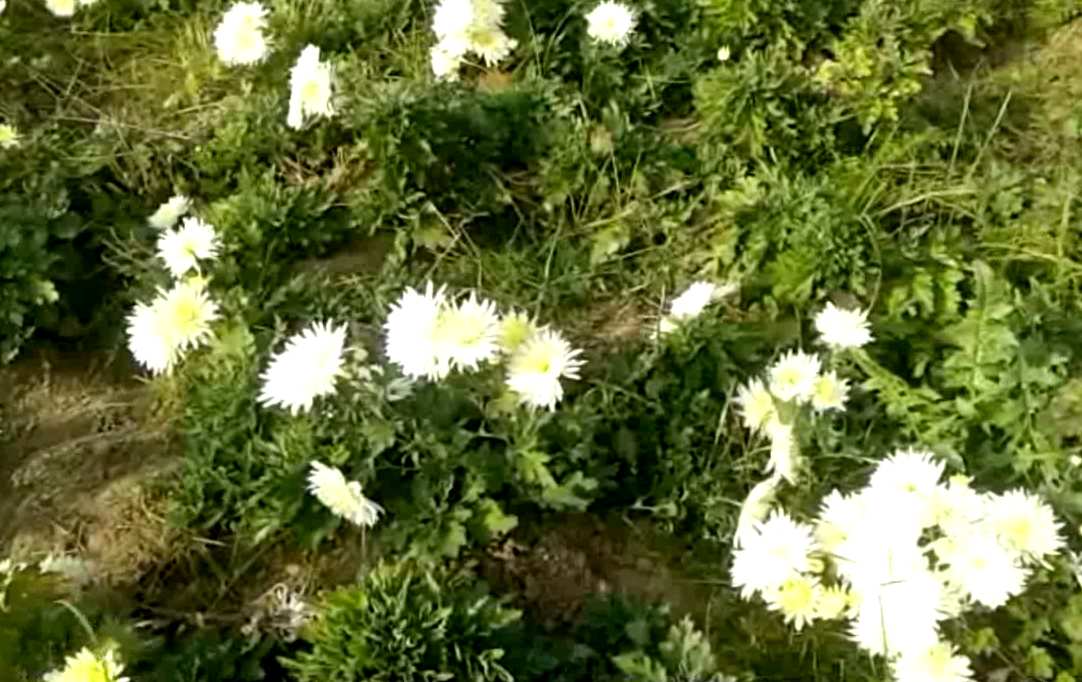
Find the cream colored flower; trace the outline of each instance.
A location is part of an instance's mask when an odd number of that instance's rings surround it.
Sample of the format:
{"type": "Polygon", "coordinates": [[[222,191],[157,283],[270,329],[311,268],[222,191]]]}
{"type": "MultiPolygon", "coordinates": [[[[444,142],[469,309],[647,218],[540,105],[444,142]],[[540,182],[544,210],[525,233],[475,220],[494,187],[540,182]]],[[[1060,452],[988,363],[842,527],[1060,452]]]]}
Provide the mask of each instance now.
{"type": "Polygon", "coordinates": [[[383,510],[380,506],[363,495],[360,483],[356,481],[347,481],[343,473],[337,468],[327,466],[315,460],[311,466],[311,471],[308,479],[310,492],[336,515],[356,525],[369,528],[376,523],[383,510]]]}
{"type": "Polygon", "coordinates": [[[597,5],[586,17],[588,25],[587,32],[590,37],[599,42],[617,46],[626,45],[636,24],[636,18],[634,13],[626,4],[607,0],[597,5]]]}
{"type": "Polygon", "coordinates": [[[316,322],[288,340],[284,349],[273,357],[262,376],[263,383],[258,399],[264,406],[280,406],[295,414],[309,410],[317,398],[334,394],[337,381],[342,375],[343,356],[346,337],[346,327],[334,325],[328,322],[316,322]]]}
{"type": "Polygon", "coordinates": [[[507,384],[518,396],[521,402],[533,407],[553,409],[563,396],[562,378],[577,379],[579,370],[583,362],[580,358],[581,351],[575,349],[556,331],[544,329],[535,334],[520,346],[509,360],[507,384]]]}
{"type": "Polygon", "coordinates": [[[329,117],[334,115],[335,110],[332,102],[333,76],[333,69],[328,63],[320,61],[320,48],[308,44],[302,51],[297,61],[291,70],[290,83],[291,90],[287,118],[287,126],[298,130],[303,124],[306,117],[329,117]]]}
{"type": "Polygon", "coordinates": [[[260,2],[238,2],[229,8],[214,31],[214,43],[219,57],[226,65],[248,65],[262,61],[269,53],[269,45],[264,33],[267,22],[267,10],[260,2]]]}

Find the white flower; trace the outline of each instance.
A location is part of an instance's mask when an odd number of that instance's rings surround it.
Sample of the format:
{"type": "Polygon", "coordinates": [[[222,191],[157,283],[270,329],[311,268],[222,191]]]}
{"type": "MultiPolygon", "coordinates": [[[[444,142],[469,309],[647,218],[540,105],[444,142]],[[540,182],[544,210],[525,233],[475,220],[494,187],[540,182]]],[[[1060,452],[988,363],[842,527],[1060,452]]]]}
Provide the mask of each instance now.
{"type": "Polygon", "coordinates": [[[18,146],[19,142],[19,135],[17,129],[13,126],[9,124],[0,124],[0,149],[9,149],[18,146]]]}
{"type": "Polygon", "coordinates": [[[777,490],[778,478],[772,477],[762,481],[753,487],[746,497],[741,507],[738,519],[737,528],[734,535],[734,543],[735,547],[741,547],[747,539],[752,537],[756,530],[756,526],[766,518],[769,512],[777,490]]]}
{"type": "Polygon", "coordinates": [[[297,130],[302,126],[306,117],[329,117],[334,115],[334,107],[331,100],[333,72],[332,68],[328,63],[320,61],[320,48],[308,44],[302,51],[290,73],[290,97],[286,125],[297,130]]]}
{"type": "Polygon", "coordinates": [[[509,360],[507,386],[519,396],[520,401],[532,407],[555,409],[556,403],[564,397],[560,378],[579,379],[578,370],[584,362],[579,358],[581,351],[573,348],[557,331],[541,329],[519,347],[509,360]]]}
{"type": "Polygon", "coordinates": [[[784,401],[798,400],[803,402],[809,400],[814,393],[815,385],[820,369],[820,361],[818,357],[798,351],[790,351],[779,358],[769,371],[770,382],[769,387],[770,392],[778,399],[784,401]]]}
{"type": "Polygon", "coordinates": [[[776,510],[747,537],[744,546],[735,550],[731,572],[733,586],[741,588],[741,595],[746,599],[755,593],[777,589],[787,580],[795,575],[809,572],[812,564],[810,555],[816,548],[811,527],[795,521],[784,511],[776,510]]]}
{"type": "Polygon", "coordinates": [[[1056,519],[1052,510],[1037,497],[1017,488],[990,498],[986,507],[989,516],[988,520],[1003,545],[1021,556],[1022,562],[1038,562],[1062,549],[1064,541],[1060,534],[1061,525],[1056,519]]]}
{"type": "Polygon", "coordinates": [[[442,0],[435,9],[433,16],[433,31],[441,41],[450,38],[465,42],[465,37],[474,21],[474,5],[473,0],[442,0]]]}
{"type": "Polygon", "coordinates": [[[832,303],[828,303],[824,310],[817,314],[814,323],[822,341],[827,345],[836,349],[857,348],[868,344],[872,339],[867,320],[867,313],[863,311],[843,309],[836,306],[832,303]]]}
{"type": "Polygon", "coordinates": [[[188,213],[191,207],[191,202],[189,198],[183,195],[175,195],[167,201],[159,206],[155,212],[148,221],[151,226],[159,230],[164,230],[172,228],[177,222],[182,217],[188,213]]]}
{"type": "Polygon", "coordinates": [[[595,7],[586,17],[588,23],[587,34],[596,41],[622,47],[627,43],[634,28],[636,21],[635,15],[629,7],[623,3],[606,0],[595,7]]]}
{"type": "Polygon", "coordinates": [[[538,328],[531,318],[526,314],[515,310],[501,317],[499,331],[499,345],[502,352],[510,354],[517,350],[520,346],[537,332],[538,328]]]}
{"type": "Polygon", "coordinates": [[[46,6],[52,14],[58,17],[68,18],[74,15],[78,5],[77,0],[45,0],[46,6]]]}
{"type": "Polygon", "coordinates": [[[192,270],[197,270],[199,261],[213,259],[217,256],[220,244],[214,227],[193,216],[184,220],[178,229],[165,231],[159,238],[157,245],[158,254],[174,278],[182,277],[192,270]]]}
{"type": "Polygon", "coordinates": [[[943,463],[936,460],[933,454],[927,451],[912,449],[900,449],[878,464],[869,482],[869,487],[876,490],[889,491],[906,494],[916,494],[926,497],[931,497],[937,488],[944,469],[943,463]]]}
{"type": "Polygon", "coordinates": [[[849,388],[846,380],[838,378],[836,372],[830,371],[819,376],[815,382],[811,398],[811,403],[814,411],[840,410],[844,408],[848,395],[849,388]]]}
{"type": "Polygon", "coordinates": [[[946,542],[935,542],[936,553],[940,561],[948,565],[946,572],[949,580],[971,597],[975,601],[989,608],[997,608],[1022,591],[1028,574],[1015,555],[999,543],[993,531],[979,526],[964,536],[948,538],[946,542]]]}
{"type": "Polygon", "coordinates": [[[227,11],[214,31],[214,43],[219,57],[226,65],[247,65],[257,63],[265,58],[269,50],[269,46],[264,34],[267,10],[260,2],[237,2],[227,11]]]}
{"type": "Polygon", "coordinates": [[[478,55],[487,66],[494,66],[507,57],[517,45],[517,41],[508,37],[499,27],[483,26],[472,30],[469,34],[469,40],[470,50],[478,55]]]}
{"type": "Polygon", "coordinates": [[[457,78],[459,69],[463,62],[463,53],[454,51],[447,49],[445,45],[441,43],[432,47],[430,53],[430,61],[432,70],[437,79],[442,79],[453,80],[457,78]]]}
{"type": "Polygon", "coordinates": [[[842,617],[850,610],[851,596],[845,588],[840,586],[832,586],[819,589],[816,595],[815,611],[816,619],[831,620],[842,617]]]}
{"type": "Polygon", "coordinates": [[[774,399],[762,381],[758,379],[754,379],[739,389],[735,400],[739,407],[744,424],[751,430],[757,432],[763,430],[777,415],[774,399]]]}
{"type": "Polygon", "coordinates": [[[44,682],[128,682],[129,678],[121,676],[124,667],[117,659],[114,651],[109,650],[98,656],[87,648],[84,648],[77,653],[66,658],[64,668],[58,671],[54,671],[45,675],[44,682]]]}
{"type": "Polygon", "coordinates": [[[866,513],[863,496],[857,495],[844,495],[837,490],[833,490],[821,501],[821,509],[816,526],[815,533],[816,540],[825,553],[834,554],[864,522],[866,513]]]}
{"type": "Polygon", "coordinates": [[[956,654],[956,649],[950,643],[940,641],[925,650],[905,651],[893,664],[894,682],[968,682],[973,680],[969,658],[956,654]]]}
{"type": "Polygon", "coordinates": [[[494,304],[489,301],[479,300],[472,293],[468,299],[454,306],[448,305],[441,310],[434,331],[436,350],[439,364],[454,369],[474,370],[481,364],[494,358],[499,351],[500,320],[494,304]]]}
{"type": "Polygon", "coordinates": [[[850,631],[851,636],[857,644],[870,653],[881,655],[892,655],[907,651],[922,650],[932,646],[938,641],[938,626],[942,587],[934,575],[925,569],[903,577],[884,582],[875,589],[865,589],[858,594],[859,602],[850,631]]]}
{"type": "Polygon", "coordinates": [[[280,406],[295,414],[310,409],[316,398],[333,394],[337,380],[341,376],[346,333],[346,326],[336,326],[329,322],[316,322],[288,340],[284,349],[273,357],[262,376],[263,384],[258,400],[262,404],[268,406],[280,406]]]}
{"type": "Polygon", "coordinates": [[[769,590],[764,593],[764,598],[769,608],[782,613],[786,623],[791,623],[798,632],[818,617],[818,596],[822,590],[816,578],[798,574],[794,574],[787,579],[776,590],[769,590]]]}
{"type": "Polygon", "coordinates": [[[195,278],[177,283],[170,291],[160,291],[152,303],[139,303],[127,319],[127,330],[130,349],[137,362],[155,374],[167,373],[171,370],[184,351],[200,346],[211,338],[210,324],[219,317],[218,305],[207,295],[204,281],[195,278]]]}
{"type": "Polygon", "coordinates": [[[329,467],[318,461],[313,461],[308,481],[310,492],[336,515],[356,525],[369,528],[374,525],[383,511],[381,507],[363,495],[360,483],[356,481],[347,481],[342,471],[334,467],[329,467]]]}
{"type": "Polygon", "coordinates": [[[681,320],[692,319],[700,315],[707,305],[714,301],[720,288],[711,282],[701,281],[695,281],[685,291],[671,301],[669,315],[673,318],[681,320]]]}
{"type": "Polygon", "coordinates": [[[414,379],[421,378],[437,380],[446,376],[450,370],[449,363],[442,362],[437,350],[436,337],[437,324],[447,304],[444,287],[435,291],[432,283],[428,281],[424,293],[408,287],[393,305],[384,325],[386,336],[386,350],[389,360],[400,367],[404,374],[414,379]]]}
{"type": "Polygon", "coordinates": [[[795,483],[797,466],[796,449],[796,443],[792,425],[783,423],[776,419],[772,419],[767,425],[766,430],[771,443],[770,456],[767,467],[767,472],[778,476],[791,483],[795,483]]]}
{"type": "Polygon", "coordinates": [[[719,62],[724,62],[728,61],[731,57],[731,49],[727,46],[721,46],[718,50],[716,55],[719,62]]]}
{"type": "Polygon", "coordinates": [[[6,0],[0,0],[0,14],[1,14],[5,11],[6,7],[6,0]]]}
{"type": "Polygon", "coordinates": [[[208,295],[205,280],[195,277],[175,284],[173,288],[159,296],[154,305],[159,309],[169,335],[179,352],[199,347],[208,342],[212,335],[210,324],[219,318],[219,307],[208,295]]]}

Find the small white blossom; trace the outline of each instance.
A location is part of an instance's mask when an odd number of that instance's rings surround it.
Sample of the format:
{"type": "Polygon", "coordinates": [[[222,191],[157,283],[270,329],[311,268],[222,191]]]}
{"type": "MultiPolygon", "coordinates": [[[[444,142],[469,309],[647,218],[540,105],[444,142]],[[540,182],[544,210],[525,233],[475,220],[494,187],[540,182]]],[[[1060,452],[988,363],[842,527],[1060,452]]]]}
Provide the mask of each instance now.
{"type": "Polygon", "coordinates": [[[558,332],[543,328],[522,344],[509,359],[507,383],[508,387],[517,394],[521,402],[533,407],[553,409],[563,396],[562,378],[579,379],[578,370],[584,362],[580,359],[581,351],[574,349],[558,332]]]}
{"type": "Polygon", "coordinates": [[[183,195],[175,195],[159,206],[155,212],[148,220],[149,224],[154,228],[160,230],[165,230],[174,227],[180,218],[186,215],[191,210],[191,202],[189,198],[183,195]]]}
{"type": "Polygon", "coordinates": [[[380,506],[363,495],[360,483],[356,481],[347,481],[342,471],[337,468],[327,466],[317,461],[313,461],[309,478],[309,490],[319,501],[336,515],[358,526],[371,527],[376,523],[383,510],[380,506]]]}
{"type": "Polygon", "coordinates": [[[826,307],[815,317],[814,323],[822,341],[828,346],[837,349],[857,348],[865,345],[873,339],[867,320],[867,313],[863,311],[843,309],[836,306],[832,303],[828,303],[826,307]]]}
{"type": "Polygon", "coordinates": [[[813,394],[820,369],[820,361],[818,357],[798,351],[790,351],[779,358],[769,371],[770,382],[769,387],[770,392],[778,399],[786,402],[796,400],[802,402],[810,400],[813,394]]]}
{"type": "Polygon", "coordinates": [[[626,45],[636,24],[636,17],[634,12],[626,5],[620,2],[607,0],[597,5],[586,17],[588,25],[587,32],[590,37],[599,42],[617,46],[626,45]]]}
{"type": "Polygon", "coordinates": [[[306,117],[329,117],[334,115],[335,110],[332,102],[333,70],[329,64],[320,60],[320,48],[309,44],[302,51],[297,61],[291,70],[290,81],[290,97],[287,118],[287,126],[296,129],[301,128],[306,117]]]}
{"type": "Polygon", "coordinates": [[[180,278],[199,267],[199,261],[217,258],[220,243],[214,227],[195,217],[189,217],[183,221],[178,229],[165,231],[159,238],[157,244],[158,255],[174,278],[180,278]]]}
{"type": "Polygon", "coordinates": [[[267,22],[267,10],[260,2],[238,2],[229,8],[214,31],[214,43],[219,57],[226,65],[248,65],[260,62],[266,57],[269,51],[269,45],[264,33],[267,22]]]}

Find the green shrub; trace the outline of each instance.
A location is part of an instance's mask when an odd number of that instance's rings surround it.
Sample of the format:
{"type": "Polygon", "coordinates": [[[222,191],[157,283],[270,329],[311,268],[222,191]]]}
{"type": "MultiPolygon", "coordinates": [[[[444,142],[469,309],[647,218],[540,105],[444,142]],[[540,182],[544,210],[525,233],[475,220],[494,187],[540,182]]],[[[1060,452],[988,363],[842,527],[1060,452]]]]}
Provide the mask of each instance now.
{"type": "Polygon", "coordinates": [[[303,637],[312,647],[285,662],[301,682],[332,679],[341,681],[432,682],[451,679],[472,682],[513,682],[514,678],[501,663],[505,652],[496,645],[502,631],[519,618],[518,612],[500,605],[461,574],[433,574],[402,564],[382,564],[371,570],[357,587],[342,588],[328,595],[314,623],[303,637]]]}

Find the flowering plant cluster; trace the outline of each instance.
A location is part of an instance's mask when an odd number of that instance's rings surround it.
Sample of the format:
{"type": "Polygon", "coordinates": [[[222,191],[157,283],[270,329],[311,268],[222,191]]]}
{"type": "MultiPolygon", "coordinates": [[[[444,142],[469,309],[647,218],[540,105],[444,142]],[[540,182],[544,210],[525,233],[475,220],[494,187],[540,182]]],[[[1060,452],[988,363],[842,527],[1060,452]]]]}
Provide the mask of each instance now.
{"type": "Polygon", "coordinates": [[[456,79],[460,68],[470,54],[476,55],[486,66],[494,66],[507,57],[517,45],[517,41],[507,36],[503,29],[506,9],[502,0],[441,0],[434,11],[432,29],[439,42],[430,49],[430,60],[433,73],[438,78],[451,80],[456,79]]]}
{"type": "Polygon", "coordinates": [[[819,515],[809,523],[797,521],[783,510],[774,510],[765,521],[755,522],[733,555],[732,580],[746,600],[758,595],[798,630],[818,620],[847,619],[851,639],[866,652],[888,658],[897,682],[962,682],[973,679],[969,661],[944,639],[941,624],[977,607],[995,609],[1022,592],[1034,566],[1044,563],[1064,546],[1059,524],[1047,504],[1019,489],[996,495],[974,489],[966,476],[954,476],[943,484],[944,467],[930,452],[902,449],[879,464],[865,487],[847,495],[834,490],[823,501],[819,515]]]}
{"type": "MultiPolygon", "coordinates": [[[[799,350],[784,353],[767,372],[766,380],[755,379],[740,388],[736,398],[744,423],[752,432],[765,434],[770,442],[770,455],[767,470],[772,477],[763,483],[758,495],[768,495],[779,479],[795,484],[800,466],[795,429],[804,407],[809,405],[814,413],[843,409],[848,396],[848,382],[838,376],[835,370],[823,371],[823,359],[799,350]]],[[[821,342],[834,352],[861,347],[872,340],[865,313],[841,308],[829,303],[816,317],[815,324],[821,342]]]]}

